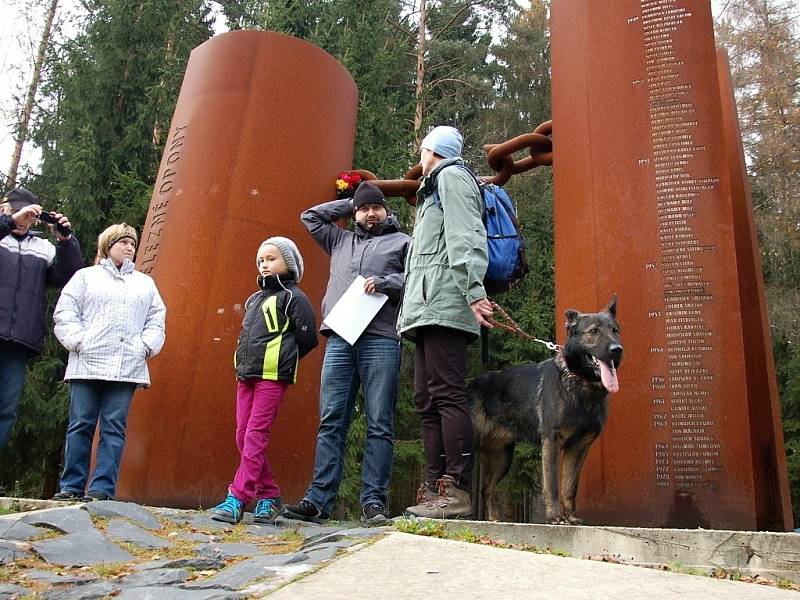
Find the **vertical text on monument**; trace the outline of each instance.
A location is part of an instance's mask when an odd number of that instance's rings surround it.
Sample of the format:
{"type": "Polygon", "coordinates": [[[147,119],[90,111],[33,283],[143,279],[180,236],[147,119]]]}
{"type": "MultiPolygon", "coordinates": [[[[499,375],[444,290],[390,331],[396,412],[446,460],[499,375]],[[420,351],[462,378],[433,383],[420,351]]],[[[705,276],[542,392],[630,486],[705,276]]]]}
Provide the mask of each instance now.
{"type": "Polygon", "coordinates": [[[170,198],[169,194],[173,190],[178,173],[177,164],[181,158],[188,125],[182,125],[174,128],[170,135],[162,162],[162,171],[155,187],[155,197],[150,204],[146,226],[143,233],[146,237],[142,241],[141,255],[137,257],[138,267],[141,272],[149,274],[154,269],[160,243],[161,234],[165,223],[170,198]]]}
{"type": "Polygon", "coordinates": [[[705,243],[696,228],[698,211],[718,186],[719,178],[701,171],[705,162],[697,160],[707,149],[697,143],[693,131],[698,125],[697,108],[693,99],[693,83],[686,72],[675,35],[692,15],[691,10],[676,0],[640,0],[641,14],[628,21],[640,20],[645,61],[643,78],[632,83],[637,86],[645,84],[650,114],[652,155],[639,159],[639,166],[652,166],[655,176],[660,256],[645,264],[645,270],[659,269],[663,285],[663,306],[649,308],[648,316],[664,326],[666,345],[649,347],[659,371],[651,374],[656,487],[682,489],[717,486],[719,474],[723,471],[715,402],[711,398],[715,376],[713,367],[707,357],[714,349],[712,328],[707,324],[706,311],[714,301],[712,286],[702,256],[715,253],[714,245],[705,243]]]}

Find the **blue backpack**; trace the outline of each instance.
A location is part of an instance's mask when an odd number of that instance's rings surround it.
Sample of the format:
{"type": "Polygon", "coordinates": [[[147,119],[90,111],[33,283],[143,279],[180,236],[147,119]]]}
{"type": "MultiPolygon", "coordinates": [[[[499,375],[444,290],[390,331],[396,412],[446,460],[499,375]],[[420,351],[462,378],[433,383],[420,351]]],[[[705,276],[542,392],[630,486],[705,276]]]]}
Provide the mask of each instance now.
{"type": "MultiPolygon", "coordinates": [[[[488,264],[484,284],[488,294],[499,294],[509,290],[528,273],[529,267],[526,260],[524,240],[521,235],[512,200],[502,187],[492,184],[484,184],[466,165],[453,165],[464,169],[474,178],[481,193],[484,205],[482,219],[487,232],[488,264]]],[[[441,200],[436,189],[433,190],[435,201],[441,208],[441,200]]]]}

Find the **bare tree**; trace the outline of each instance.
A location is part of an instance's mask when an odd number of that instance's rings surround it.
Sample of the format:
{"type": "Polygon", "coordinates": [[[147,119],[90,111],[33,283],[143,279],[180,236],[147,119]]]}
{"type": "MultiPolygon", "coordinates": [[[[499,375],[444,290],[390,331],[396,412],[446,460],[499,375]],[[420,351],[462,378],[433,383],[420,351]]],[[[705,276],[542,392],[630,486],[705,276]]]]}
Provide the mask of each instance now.
{"type": "MultiPolygon", "coordinates": [[[[487,0],[470,0],[452,3],[452,13],[442,26],[433,31],[429,22],[431,10],[441,9],[443,2],[419,0],[412,2],[411,14],[418,14],[417,31],[413,33],[399,24],[389,21],[393,26],[407,36],[410,42],[416,46],[413,55],[416,63],[414,85],[414,95],[415,101],[413,123],[414,154],[418,151],[423,135],[423,128],[426,116],[437,102],[429,104],[426,92],[444,84],[455,84],[462,87],[473,87],[464,79],[451,76],[464,62],[464,57],[444,61],[437,64],[430,64],[429,55],[430,45],[459,23],[460,19],[474,7],[487,4],[487,0]]],[[[439,100],[452,100],[451,95],[439,100]]]]}
{"type": "Polygon", "coordinates": [[[33,71],[16,128],[16,139],[8,174],[7,186],[12,188],[16,183],[23,147],[28,136],[28,131],[34,103],[40,80],[47,47],[51,36],[52,26],[57,8],[58,0],[50,0],[45,23],[35,59],[33,71]]]}
{"type": "Polygon", "coordinates": [[[718,24],[718,39],[728,49],[748,166],[754,196],[755,216],[758,226],[765,270],[765,280],[772,326],[780,336],[800,342],[800,324],[796,312],[800,297],[800,134],[800,42],[798,38],[797,9],[793,2],[785,0],[730,0],[718,24]]]}

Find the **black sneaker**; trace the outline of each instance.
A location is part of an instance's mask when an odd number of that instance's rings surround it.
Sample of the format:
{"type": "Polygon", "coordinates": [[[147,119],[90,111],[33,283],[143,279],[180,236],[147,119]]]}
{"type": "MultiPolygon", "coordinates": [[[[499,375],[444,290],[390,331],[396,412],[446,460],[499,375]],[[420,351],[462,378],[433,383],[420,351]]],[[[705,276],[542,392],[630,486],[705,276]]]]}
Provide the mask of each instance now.
{"type": "Polygon", "coordinates": [[[111,500],[112,498],[108,495],[104,493],[90,490],[86,495],[81,498],[81,501],[86,502],[111,500]]]}
{"type": "Polygon", "coordinates": [[[307,499],[302,499],[296,504],[291,504],[285,505],[281,516],[290,519],[300,520],[320,524],[329,519],[330,515],[322,511],[307,499]]]}
{"type": "Polygon", "coordinates": [[[81,493],[64,490],[57,493],[53,496],[52,500],[56,501],[77,502],[82,501],[82,495],[81,493]]]}
{"type": "Polygon", "coordinates": [[[387,524],[388,520],[384,506],[378,502],[374,502],[366,504],[362,509],[362,517],[361,519],[362,525],[369,527],[376,526],[383,526],[387,524]]]}

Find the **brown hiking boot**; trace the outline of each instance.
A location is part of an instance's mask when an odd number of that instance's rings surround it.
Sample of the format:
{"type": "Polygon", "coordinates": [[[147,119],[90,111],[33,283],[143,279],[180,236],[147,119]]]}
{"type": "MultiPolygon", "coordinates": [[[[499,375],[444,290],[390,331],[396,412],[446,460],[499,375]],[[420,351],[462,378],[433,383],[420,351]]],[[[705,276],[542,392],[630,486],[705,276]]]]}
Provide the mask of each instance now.
{"type": "Polygon", "coordinates": [[[433,500],[439,496],[438,483],[428,483],[423,481],[418,489],[416,493],[416,504],[419,505],[424,504],[433,500]]]}
{"type": "Polygon", "coordinates": [[[439,495],[428,502],[407,508],[405,512],[418,517],[445,519],[470,518],[472,514],[471,500],[469,492],[456,487],[454,478],[445,474],[442,479],[438,480],[439,488],[439,495]]]}

